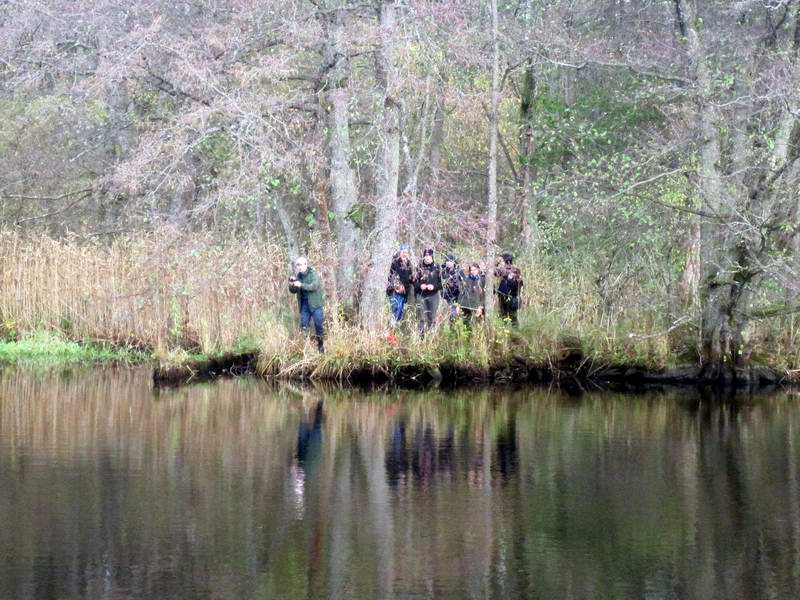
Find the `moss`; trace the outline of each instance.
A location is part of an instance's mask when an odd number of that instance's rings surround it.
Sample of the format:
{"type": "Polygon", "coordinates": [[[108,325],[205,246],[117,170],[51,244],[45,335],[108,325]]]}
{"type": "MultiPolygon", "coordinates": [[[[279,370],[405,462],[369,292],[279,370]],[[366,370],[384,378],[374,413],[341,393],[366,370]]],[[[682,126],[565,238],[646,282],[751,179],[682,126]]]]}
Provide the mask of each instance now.
{"type": "Polygon", "coordinates": [[[0,363],[28,363],[51,364],[124,362],[131,363],[142,362],[150,358],[147,354],[127,348],[117,348],[91,342],[82,343],[68,340],[58,333],[41,331],[32,334],[15,341],[0,341],[0,363]]]}

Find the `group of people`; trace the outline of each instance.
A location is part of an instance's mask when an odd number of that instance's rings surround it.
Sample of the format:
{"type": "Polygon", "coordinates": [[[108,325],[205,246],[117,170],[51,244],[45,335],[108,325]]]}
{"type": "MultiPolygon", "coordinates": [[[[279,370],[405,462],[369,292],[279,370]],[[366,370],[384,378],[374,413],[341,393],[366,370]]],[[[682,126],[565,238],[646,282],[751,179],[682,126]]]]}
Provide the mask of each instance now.
{"type": "MultiPolygon", "coordinates": [[[[413,264],[408,246],[403,245],[392,259],[386,290],[390,302],[393,328],[402,321],[412,293],[415,297],[419,330],[423,335],[436,325],[440,298],[448,305],[447,313],[451,322],[461,318],[468,328],[476,317],[482,316],[485,309],[486,295],[485,291],[486,279],[482,266],[476,262],[469,263],[466,272],[453,254],[446,255],[444,263],[440,265],[435,262],[433,248],[426,248],[418,265],[413,264]]],[[[519,269],[513,264],[514,256],[505,252],[496,263],[494,273],[496,280],[494,291],[497,297],[500,316],[516,325],[523,283],[519,269]]]]}
{"type": "MultiPolygon", "coordinates": [[[[386,289],[391,311],[391,323],[393,331],[403,319],[410,301],[415,300],[419,331],[423,335],[435,327],[439,311],[440,297],[447,305],[447,315],[451,323],[461,319],[469,329],[474,319],[482,317],[487,301],[485,272],[478,262],[471,262],[465,271],[454,255],[448,253],[443,264],[436,264],[433,248],[425,248],[420,264],[413,264],[409,247],[403,244],[392,259],[386,289]]],[[[324,352],[324,337],[323,286],[319,275],[308,263],[304,256],[295,260],[295,274],[289,278],[289,291],[297,295],[301,329],[307,332],[313,322],[315,339],[320,352],[324,352]]],[[[494,293],[497,299],[500,316],[516,326],[523,282],[520,271],[513,263],[514,256],[505,252],[498,260],[494,272],[495,280],[494,293]]]]}

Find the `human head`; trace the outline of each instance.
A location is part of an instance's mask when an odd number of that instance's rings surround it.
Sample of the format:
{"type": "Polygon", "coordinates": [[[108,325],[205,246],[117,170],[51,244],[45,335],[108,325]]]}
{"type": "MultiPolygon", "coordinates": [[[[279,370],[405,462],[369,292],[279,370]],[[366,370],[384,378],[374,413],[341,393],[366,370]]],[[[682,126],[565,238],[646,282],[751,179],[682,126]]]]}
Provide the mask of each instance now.
{"type": "Polygon", "coordinates": [[[481,271],[480,266],[477,262],[473,262],[470,266],[469,269],[469,273],[470,275],[475,277],[479,276],[481,271]]]}
{"type": "Polygon", "coordinates": [[[423,262],[428,265],[433,263],[433,253],[434,255],[433,249],[429,247],[430,248],[426,248],[423,252],[423,262]]]}
{"type": "Polygon", "coordinates": [[[408,260],[409,256],[409,246],[406,244],[402,244],[399,249],[399,257],[404,260],[408,260]]]}
{"type": "Polygon", "coordinates": [[[306,257],[301,256],[296,259],[294,264],[296,269],[298,273],[305,273],[308,269],[308,261],[306,257]]]}
{"type": "Polygon", "coordinates": [[[452,254],[447,254],[446,257],[446,264],[447,268],[451,269],[455,267],[456,261],[457,263],[455,256],[452,254]]]}
{"type": "Polygon", "coordinates": [[[504,263],[508,266],[512,265],[513,263],[514,258],[512,254],[508,252],[506,252],[501,255],[501,257],[504,263]]]}

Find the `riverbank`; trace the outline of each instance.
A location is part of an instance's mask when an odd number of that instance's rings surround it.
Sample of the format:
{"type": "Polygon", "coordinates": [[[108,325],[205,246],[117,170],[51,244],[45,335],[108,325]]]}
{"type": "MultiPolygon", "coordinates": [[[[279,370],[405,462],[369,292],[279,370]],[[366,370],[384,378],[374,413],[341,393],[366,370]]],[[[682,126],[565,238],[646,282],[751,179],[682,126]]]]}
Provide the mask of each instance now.
{"type": "Polygon", "coordinates": [[[333,335],[324,354],[317,353],[311,343],[298,340],[271,340],[256,352],[229,353],[214,357],[184,358],[178,362],[160,361],[154,372],[154,384],[159,385],[176,385],[230,375],[252,374],[268,380],[327,382],[357,386],[394,385],[406,387],[463,387],[478,384],[547,384],[644,388],[652,386],[695,386],[714,385],[722,387],[757,388],[800,383],[796,372],[771,366],[751,365],[738,369],[725,378],[710,381],[700,365],[672,363],[671,356],[648,351],[642,340],[630,340],[631,346],[607,352],[574,338],[551,340],[542,337],[527,339],[515,330],[502,326],[493,329],[483,328],[471,333],[459,328],[442,330],[427,339],[421,339],[416,335],[404,336],[396,340],[353,330],[347,336],[333,335]]]}
{"type": "Polygon", "coordinates": [[[656,386],[716,386],[754,388],[800,384],[800,372],[763,365],[751,365],[738,369],[726,379],[709,381],[699,365],[667,363],[666,356],[649,353],[627,362],[593,349],[577,339],[562,339],[560,343],[540,338],[535,345],[515,331],[502,326],[496,329],[482,328],[472,333],[459,329],[441,331],[425,340],[411,334],[390,342],[386,337],[350,331],[347,345],[339,334],[332,336],[327,353],[319,354],[310,342],[295,339],[264,342],[261,349],[244,348],[237,351],[207,355],[179,351],[161,355],[94,341],[80,342],[66,339],[63,334],[39,331],[16,341],[0,341],[0,365],[14,364],[47,367],[78,364],[89,365],[117,364],[130,365],[152,364],[154,385],[174,386],[232,376],[251,375],[267,380],[326,382],[363,387],[387,385],[405,387],[439,386],[449,388],[499,384],[545,384],[614,387],[641,389],[656,386]]]}
{"type": "MultiPolygon", "coordinates": [[[[296,299],[286,290],[287,258],[282,246],[259,239],[221,239],[202,233],[185,234],[167,227],[147,234],[116,238],[108,243],[77,238],[53,239],[45,235],[24,236],[15,231],[0,230],[0,340],[8,340],[0,353],[1,362],[155,362],[164,380],[185,381],[227,373],[254,372],[267,379],[384,383],[439,379],[454,385],[460,382],[506,380],[547,381],[573,379],[677,380],[690,382],[703,377],[695,373],[699,319],[695,306],[675,301],[657,280],[631,280],[623,298],[612,302],[598,285],[598,275],[591,263],[542,252],[517,258],[526,280],[518,329],[497,322],[482,324],[469,333],[462,325],[450,326],[443,307],[439,329],[423,339],[416,335],[413,308],[394,338],[385,331],[369,332],[354,326],[348,310],[331,299],[326,305],[326,353],[322,355],[298,333],[296,299]],[[52,332],[58,340],[37,338],[42,331],[52,332]]],[[[747,326],[745,364],[767,369],[781,380],[792,380],[800,370],[800,324],[793,313],[769,319],[754,320],[747,326]]],[[[324,253],[312,248],[309,253],[313,265],[325,265],[324,253]]],[[[478,249],[464,249],[463,256],[478,255],[478,249]]],[[[753,379],[742,372],[738,379],[753,379]]]]}
{"type": "Polygon", "coordinates": [[[62,335],[54,332],[39,331],[17,340],[0,340],[0,365],[19,364],[50,365],[81,364],[102,364],[113,363],[138,364],[150,360],[150,354],[129,348],[89,341],[80,342],[67,339],[62,335]]]}

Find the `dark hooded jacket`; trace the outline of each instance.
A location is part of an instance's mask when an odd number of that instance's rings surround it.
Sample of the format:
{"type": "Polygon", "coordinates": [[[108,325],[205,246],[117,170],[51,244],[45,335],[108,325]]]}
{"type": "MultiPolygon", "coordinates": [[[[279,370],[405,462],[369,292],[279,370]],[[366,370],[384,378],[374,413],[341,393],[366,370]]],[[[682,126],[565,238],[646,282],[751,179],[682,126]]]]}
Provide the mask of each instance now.
{"type": "Polygon", "coordinates": [[[496,291],[499,301],[508,309],[515,310],[519,308],[519,298],[521,289],[523,285],[519,269],[510,265],[506,265],[496,270],[495,274],[497,278],[496,291]],[[513,277],[508,276],[513,273],[513,277]]]}
{"type": "Polygon", "coordinates": [[[419,297],[429,297],[438,293],[442,288],[441,270],[439,266],[434,262],[428,265],[422,261],[418,266],[414,278],[415,294],[419,297]],[[434,286],[433,290],[422,290],[421,284],[429,284],[434,286]]]}
{"type": "Polygon", "coordinates": [[[413,267],[410,260],[406,261],[402,261],[398,253],[393,258],[387,283],[387,295],[392,295],[396,293],[407,296],[411,288],[413,281],[413,267]]]}
{"type": "Polygon", "coordinates": [[[459,295],[466,275],[456,262],[452,269],[447,268],[446,264],[441,266],[442,294],[443,299],[448,303],[452,303],[458,301],[459,295]]]}

